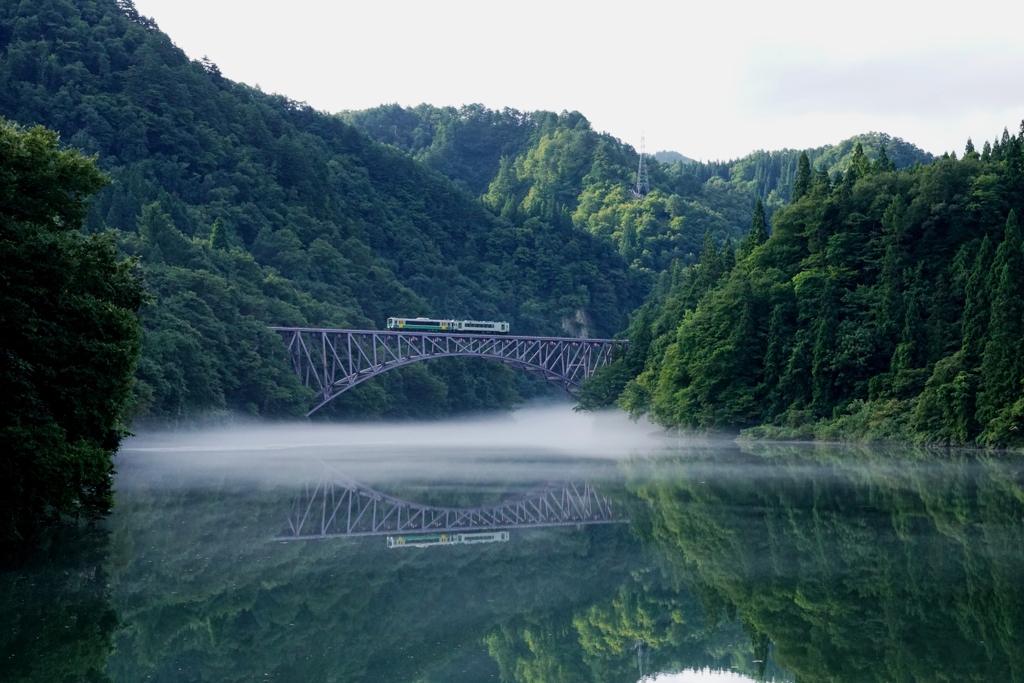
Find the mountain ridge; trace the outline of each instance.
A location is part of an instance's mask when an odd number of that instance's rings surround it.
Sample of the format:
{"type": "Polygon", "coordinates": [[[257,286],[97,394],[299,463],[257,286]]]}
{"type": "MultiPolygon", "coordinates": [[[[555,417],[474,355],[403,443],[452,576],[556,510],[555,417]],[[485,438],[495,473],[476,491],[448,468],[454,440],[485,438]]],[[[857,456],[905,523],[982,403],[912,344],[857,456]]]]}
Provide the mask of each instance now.
{"type": "MultiPolygon", "coordinates": [[[[112,181],[92,202],[85,228],[91,232],[114,231],[124,252],[141,257],[155,303],[143,311],[144,351],[137,377],[136,415],[176,421],[204,411],[240,410],[260,414],[303,414],[308,398],[266,326],[291,325],[382,327],[388,315],[445,315],[508,320],[522,333],[561,334],[563,322],[582,317],[593,332],[610,337],[646,290],[611,246],[559,219],[514,222],[497,217],[444,175],[368,137],[338,118],[224,78],[212,63],[190,60],[152,21],[139,15],[129,0],[29,0],[0,7],[0,116],[27,126],[40,124],[61,132],[64,144],[94,155],[112,181]]],[[[338,415],[409,417],[508,406],[535,388],[504,366],[436,361],[389,373],[331,403],[338,415]]]]}

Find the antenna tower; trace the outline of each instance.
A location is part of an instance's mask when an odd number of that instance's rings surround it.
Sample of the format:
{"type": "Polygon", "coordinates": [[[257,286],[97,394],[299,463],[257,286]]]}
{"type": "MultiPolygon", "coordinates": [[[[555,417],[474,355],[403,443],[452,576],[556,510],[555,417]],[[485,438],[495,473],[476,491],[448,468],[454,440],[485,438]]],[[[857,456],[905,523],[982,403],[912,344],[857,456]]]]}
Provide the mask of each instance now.
{"type": "Polygon", "coordinates": [[[631,189],[631,193],[635,199],[643,199],[650,191],[647,168],[645,157],[645,141],[643,135],[641,141],[641,145],[639,165],[637,175],[637,180],[636,187],[631,189]]]}

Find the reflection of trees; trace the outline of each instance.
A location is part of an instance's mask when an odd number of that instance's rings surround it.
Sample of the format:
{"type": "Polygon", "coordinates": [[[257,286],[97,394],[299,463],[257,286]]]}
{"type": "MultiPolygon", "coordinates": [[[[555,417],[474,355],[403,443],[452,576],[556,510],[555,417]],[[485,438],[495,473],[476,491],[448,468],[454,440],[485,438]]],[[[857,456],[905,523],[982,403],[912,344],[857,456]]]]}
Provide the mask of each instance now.
{"type": "Polygon", "coordinates": [[[695,665],[730,666],[736,652],[749,654],[748,640],[736,623],[724,619],[710,640],[700,604],[665,581],[662,572],[648,570],[625,525],[517,531],[509,544],[406,551],[389,550],[380,538],[268,543],[279,526],[281,512],[288,509],[291,492],[227,491],[196,492],[123,492],[112,525],[115,542],[111,563],[113,589],[122,624],[108,672],[116,681],[187,675],[201,680],[238,681],[264,677],[286,680],[402,681],[481,680],[500,672],[510,681],[636,681],[637,657],[630,649],[637,637],[659,648],[651,653],[652,668],[695,665]]]}
{"type": "Polygon", "coordinates": [[[716,612],[710,619],[696,597],[686,589],[669,585],[660,571],[639,569],[617,587],[608,591],[592,604],[569,613],[550,611],[510,619],[486,637],[487,648],[498,664],[504,681],[520,683],[552,683],[578,680],[599,683],[634,683],[642,674],[691,668],[734,669],[756,674],[750,640],[736,621],[716,612]]]}
{"type": "Polygon", "coordinates": [[[499,675],[508,683],[584,680],[604,683],[635,682],[639,675],[636,643],[644,643],[644,672],[697,668],[732,669],[763,679],[789,680],[781,664],[802,681],[1020,681],[1024,670],[1018,644],[1024,641],[1024,487],[1019,466],[990,455],[972,458],[956,453],[826,447],[751,446],[627,464],[627,490],[615,489],[643,549],[619,526],[517,532],[510,544],[411,551],[389,551],[380,538],[270,543],[293,492],[224,489],[200,491],[126,490],[110,523],[111,541],[73,559],[55,554],[30,583],[5,572],[0,615],[15,614],[23,621],[1,641],[6,654],[27,647],[34,666],[1,680],[71,680],[104,667],[113,680],[318,680],[471,681],[499,675]],[[106,562],[112,605],[117,609],[116,652],[110,655],[113,621],[100,564],[106,562]],[[60,628],[70,618],[78,620],[73,643],[60,628]]]}
{"type": "Polygon", "coordinates": [[[388,549],[382,538],[269,543],[289,505],[291,492],[235,491],[178,493],[122,492],[114,519],[114,591],[122,623],[109,671],[115,680],[134,681],[167,676],[216,681],[237,681],[258,679],[348,681],[481,680],[497,672],[480,639],[504,622],[526,613],[569,612],[594,603],[624,581],[636,547],[625,526],[517,532],[510,544],[399,551],[388,549]]]}
{"type": "Polygon", "coordinates": [[[109,679],[102,674],[113,647],[113,633],[118,621],[109,601],[106,575],[102,568],[107,552],[107,534],[101,531],[75,528],[58,530],[48,539],[46,547],[33,550],[27,557],[6,562],[0,571],[0,679],[6,683],[93,681],[97,683],[109,679]]]}
{"type": "MultiPolygon", "coordinates": [[[[1019,645],[1024,641],[1024,524],[1024,494],[1020,467],[988,456],[977,461],[956,453],[948,455],[909,449],[884,452],[857,448],[757,446],[724,469],[720,459],[686,463],[683,476],[657,478],[657,468],[636,479],[635,492],[646,502],[650,520],[639,526],[648,551],[660,555],[673,571],[734,605],[748,630],[769,637],[777,648],[779,662],[805,681],[1022,680],[1024,661],[1019,645]]],[[[681,466],[678,460],[660,465],[668,471],[681,466]]]]}

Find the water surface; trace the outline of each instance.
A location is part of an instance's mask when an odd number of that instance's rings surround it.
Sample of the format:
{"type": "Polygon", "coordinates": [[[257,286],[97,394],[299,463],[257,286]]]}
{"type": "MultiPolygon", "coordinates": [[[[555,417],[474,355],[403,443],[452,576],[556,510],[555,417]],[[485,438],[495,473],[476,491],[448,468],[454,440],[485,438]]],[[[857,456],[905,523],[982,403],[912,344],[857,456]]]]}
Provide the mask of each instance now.
{"type": "Polygon", "coordinates": [[[1017,458],[980,452],[814,445],[772,445],[666,438],[650,425],[629,423],[620,414],[578,415],[558,408],[520,412],[507,418],[423,425],[253,425],[137,436],[118,457],[117,509],[100,528],[62,531],[46,547],[0,573],[0,681],[187,681],[639,681],[1011,681],[1024,681],[1024,467],[1017,458]],[[355,485],[365,500],[409,501],[426,510],[487,509],[545,491],[588,490],[614,507],[616,520],[586,518],[561,526],[511,525],[506,541],[388,548],[387,534],[281,540],[297,510],[349,512],[316,492],[344,493],[355,485]]]}

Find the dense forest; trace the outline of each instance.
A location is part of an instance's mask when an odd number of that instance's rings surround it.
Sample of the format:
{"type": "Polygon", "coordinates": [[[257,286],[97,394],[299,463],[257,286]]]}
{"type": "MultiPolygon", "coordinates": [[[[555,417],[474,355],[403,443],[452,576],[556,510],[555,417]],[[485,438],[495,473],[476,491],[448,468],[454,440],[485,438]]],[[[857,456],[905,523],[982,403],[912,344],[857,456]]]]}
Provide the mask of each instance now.
{"type": "MultiPolygon", "coordinates": [[[[1020,136],[1010,136],[937,160],[904,141],[875,132],[806,151],[759,152],[729,162],[648,161],[651,192],[634,198],[636,151],[607,133],[595,132],[582,114],[391,105],[333,116],[225,79],[210,61],[191,61],[127,0],[27,0],[0,9],[0,116],[60,131],[64,145],[94,155],[112,182],[100,190],[85,219],[86,233],[113,235],[122,252],[140,257],[152,301],[140,314],[145,329],[132,409],[134,417],[175,420],[225,408],[261,415],[299,415],[310,395],[292,374],[269,324],[380,327],[392,313],[506,319],[522,333],[612,336],[628,327],[633,349],[587,388],[584,406],[619,404],[669,426],[705,429],[765,427],[749,435],[892,438],[948,443],[1017,444],[1020,390],[1018,302],[1011,285],[1017,273],[1020,136]]],[[[325,415],[423,417],[512,405],[539,388],[500,364],[439,361],[386,374],[331,403],[325,415]]]]}
{"type": "Polygon", "coordinates": [[[801,156],[792,203],[772,216],[770,234],[763,206],[756,206],[750,234],[734,249],[722,249],[707,238],[697,265],[666,272],[649,301],[633,317],[630,334],[634,347],[590,389],[594,405],[616,400],[635,415],[649,413],[664,425],[702,429],[759,427],[748,432],[751,437],[899,440],[952,444],[1022,446],[1024,305],[1020,289],[1024,255],[1018,222],[1024,179],[1024,137],[1007,133],[978,151],[970,140],[961,159],[950,153],[930,164],[899,171],[884,153],[872,162],[858,145],[845,173],[830,174],[801,156]]]}
{"type": "MultiPolygon", "coordinates": [[[[607,133],[596,133],[580,113],[525,112],[509,109],[495,112],[479,105],[439,108],[428,105],[406,108],[393,104],[339,116],[380,142],[393,146],[443,174],[478,197],[494,212],[512,221],[534,218],[564,222],[609,241],[647,281],[676,262],[689,266],[698,259],[704,235],[709,232],[720,247],[743,238],[749,228],[750,216],[757,199],[762,199],[767,215],[790,201],[801,155],[799,150],[760,151],[732,161],[698,163],[683,157],[660,156],[672,163],[646,158],[651,192],[639,202],[629,191],[635,185],[639,157],[635,150],[607,133]]],[[[831,174],[848,169],[858,143],[871,160],[884,148],[898,169],[932,161],[931,155],[900,139],[879,133],[870,133],[804,152],[812,163],[831,174]]]]}
{"type": "Polygon", "coordinates": [[[73,150],[59,150],[56,134],[41,127],[25,130],[0,120],[0,326],[4,327],[0,357],[0,548],[7,541],[26,538],[38,523],[83,518],[94,521],[108,512],[113,502],[112,458],[124,433],[124,408],[130,396],[140,349],[141,330],[136,315],[147,297],[136,263],[119,253],[110,235],[81,234],[87,199],[107,182],[91,161],[73,150]]]}
{"type": "MultiPolygon", "coordinates": [[[[429,315],[507,320],[524,333],[610,335],[622,328],[627,313],[641,301],[646,287],[612,246],[560,220],[497,217],[450,180],[399,151],[374,142],[346,123],[301,104],[224,79],[212,63],[189,60],[153,22],[137,13],[129,0],[27,0],[0,6],[0,116],[26,126],[40,124],[59,132],[64,145],[93,155],[112,182],[98,194],[84,222],[87,233],[112,233],[123,251],[141,257],[146,283],[155,300],[140,314],[145,328],[134,401],[136,416],[176,420],[208,411],[231,409],[263,415],[302,415],[310,397],[291,374],[280,346],[267,324],[381,328],[389,315],[429,315]]],[[[365,416],[431,416],[511,405],[532,388],[500,364],[436,362],[389,373],[332,403],[330,413],[365,416]]]]}

